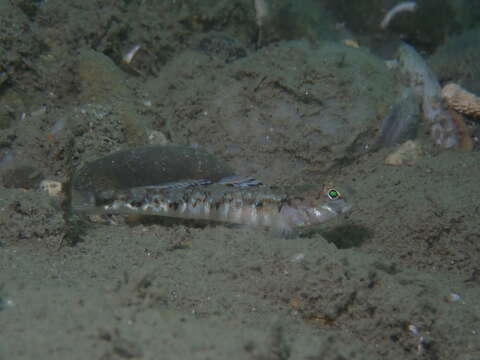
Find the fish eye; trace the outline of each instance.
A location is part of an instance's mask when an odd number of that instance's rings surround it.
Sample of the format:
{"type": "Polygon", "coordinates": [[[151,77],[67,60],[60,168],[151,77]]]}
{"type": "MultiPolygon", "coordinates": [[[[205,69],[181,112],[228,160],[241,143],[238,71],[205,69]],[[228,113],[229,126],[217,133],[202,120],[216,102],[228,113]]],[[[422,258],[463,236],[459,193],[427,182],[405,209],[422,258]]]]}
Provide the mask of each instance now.
{"type": "Polygon", "coordinates": [[[334,200],[339,199],[341,195],[340,194],[337,190],[333,189],[329,189],[327,193],[328,197],[332,200],[334,200]]]}

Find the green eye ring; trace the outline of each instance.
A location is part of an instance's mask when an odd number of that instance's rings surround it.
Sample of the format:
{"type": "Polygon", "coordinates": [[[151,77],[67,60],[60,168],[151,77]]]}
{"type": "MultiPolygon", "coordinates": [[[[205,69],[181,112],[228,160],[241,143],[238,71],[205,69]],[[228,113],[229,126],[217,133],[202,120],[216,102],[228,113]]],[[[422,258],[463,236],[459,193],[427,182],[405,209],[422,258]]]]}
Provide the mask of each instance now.
{"type": "Polygon", "coordinates": [[[334,200],[339,199],[341,195],[340,194],[337,190],[333,189],[329,189],[327,193],[328,197],[332,200],[334,200]]]}

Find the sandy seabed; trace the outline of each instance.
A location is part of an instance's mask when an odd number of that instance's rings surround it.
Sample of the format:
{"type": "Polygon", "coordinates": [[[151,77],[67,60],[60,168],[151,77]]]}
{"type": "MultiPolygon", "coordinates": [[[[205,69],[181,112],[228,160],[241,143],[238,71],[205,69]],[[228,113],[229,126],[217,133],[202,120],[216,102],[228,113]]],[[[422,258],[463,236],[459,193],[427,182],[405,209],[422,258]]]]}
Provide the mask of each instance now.
{"type": "MultiPolygon", "coordinates": [[[[182,21],[171,19],[159,24],[142,13],[159,38],[145,36],[142,42],[159,47],[139,55],[133,68],[123,68],[120,53],[139,36],[122,43],[124,9],[111,5],[114,16],[99,15],[86,32],[98,29],[98,40],[74,32],[99,5],[95,0],[69,10],[49,0],[34,15],[24,1],[22,10],[0,2],[17,22],[33,25],[16,49],[29,48],[32,64],[19,66],[14,58],[22,55],[4,45],[13,60],[1,63],[11,80],[4,84],[1,100],[17,115],[11,122],[1,113],[0,264],[0,359],[245,359],[268,360],[305,359],[479,359],[480,355],[480,152],[429,150],[411,166],[385,166],[384,159],[391,149],[368,152],[364,149],[397,94],[394,77],[373,54],[332,42],[314,47],[304,41],[278,41],[257,50],[246,40],[255,38],[255,31],[237,41],[206,31],[206,20],[183,15],[182,21]],[[69,227],[57,202],[37,188],[37,177],[66,181],[71,167],[121,148],[166,140],[170,142],[200,146],[265,181],[282,184],[331,180],[348,185],[353,209],[348,215],[293,239],[277,236],[266,229],[176,221],[106,224],[99,222],[85,223],[74,244],[66,240],[69,227]],[[40,38],[48,45],[48,51],[33,44],[40,38]],[[18,71],[20,84],[11,79],[18,71]],[[64,14],[74,14],[64,23],[64,14]]],[[[234,11],[228,22],[235,25],[241,15],[234,11]]],[[[225,5],[212,12],[230,11],[229,5],[225,5]]],[[[132,34],[141,29],[140,23],[133,23],[132,34]]],[[[213,14],[211,22],[222,18],[213,14]]]]}

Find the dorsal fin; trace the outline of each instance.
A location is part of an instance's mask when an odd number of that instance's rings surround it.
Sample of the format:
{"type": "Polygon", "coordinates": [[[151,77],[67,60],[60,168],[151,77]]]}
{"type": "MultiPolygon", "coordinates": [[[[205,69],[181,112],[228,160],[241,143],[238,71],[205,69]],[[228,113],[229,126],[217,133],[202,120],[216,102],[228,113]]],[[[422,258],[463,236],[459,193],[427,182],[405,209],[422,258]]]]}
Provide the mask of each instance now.
{"type": "Polygon", "coordinates": [[[181,180],[157,185],[153,185],[144,187],[144,188],[157,189],[179,189],[196,186],[213,184],[211,180],[201,179],[184,179],[186,180],[181,180]]]}
{"type": "Polygon", "coordinates": [[[219,184],[228,186],[239,187],[245,187],[262,185],[262,183],[254,178],[249,176],[245,176],[235,175],[233,176],[229,176],[221,179],[216,183],[219,184]]]}
{"type": "Polygon", "coordinates": [[[239,176],[235,175],[222,178],[219,181],[215,182],[205,179],[188,179],[156,185],[145,186],[144,188],[155,189],[181,189],[198,186],[216,184],[235,187],[246,187],[262,185],[262,183],[252,177],[248,176],[239,176]]]}

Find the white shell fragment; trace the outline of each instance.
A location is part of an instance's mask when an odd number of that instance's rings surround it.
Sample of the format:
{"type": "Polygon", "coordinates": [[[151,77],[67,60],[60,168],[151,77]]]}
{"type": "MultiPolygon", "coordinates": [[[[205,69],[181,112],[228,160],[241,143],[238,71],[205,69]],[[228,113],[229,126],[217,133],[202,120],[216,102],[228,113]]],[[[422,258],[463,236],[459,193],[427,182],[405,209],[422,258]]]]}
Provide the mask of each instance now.
{"type": "Polygon", "coordinates": [[[423,151],[420,144],[415,141],[409,140],[399,146],[394,152],[388,155],[385,159],[385,164],[390,165],[398,166],[403,165],[414,165],[419,158],[423,156],[423,151]]]}
{"type": "Polygon", "coordinates": [[[291,260],[293,262],[302,262],[305,258],[305,254],[303,253],[298,253],[294,255],[291,260]]]}
{"type": "Polygon", "coordinates": [[[396,5],[387,12],[380,24],[381,29],[386,29],[389,25],[393,18],[394,18],[399,14],[405,12],[412,12],[416,11],[417,7],[417,5],[415,1],[405,1],[396,5]]]}
{"type": "Polygon", "coordinates": [[[142,47],[138,44],[136,44],[123,56],[122,60],[125,64],[129,65],[133,60],[133,59],[141,48],[142,47]]]}
{"type": "Polygon", "coordinates": [[[418,329],[415,325],[411,324],[409,326],[408,324],[408,329],[410,333],[414,336],[417,336],[419,333],[418,329]]]}
{"type": "Polygon", "coordinates": [[[50,196],[54,197],[58,197],[62,195],[63,188],[63,184],[61,182],[52,180],[44,180],[39,184],[40,190],[47,192],[50,196]]]}

